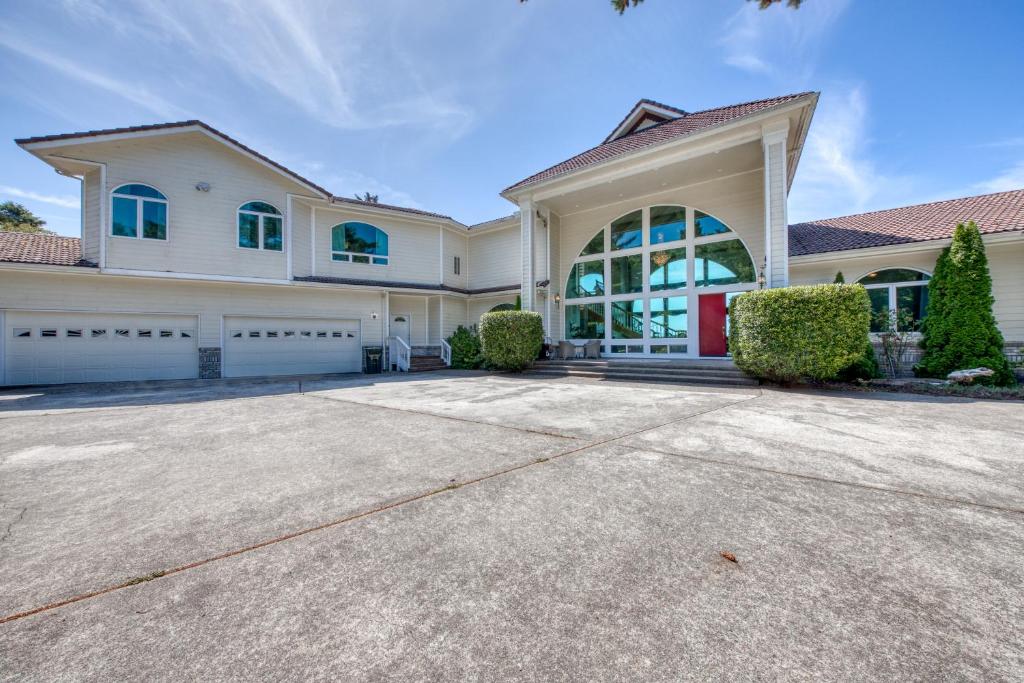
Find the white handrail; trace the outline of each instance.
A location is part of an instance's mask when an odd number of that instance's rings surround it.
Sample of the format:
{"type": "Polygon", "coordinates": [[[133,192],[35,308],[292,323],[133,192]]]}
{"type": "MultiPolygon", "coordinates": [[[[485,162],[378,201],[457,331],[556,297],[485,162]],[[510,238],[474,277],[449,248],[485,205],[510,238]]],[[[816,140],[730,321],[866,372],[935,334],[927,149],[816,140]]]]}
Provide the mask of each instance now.
{"type": "Polygon", "coordinates": [[[451,367],[451,354],[452,352],[450,344],[445,340],[441,339],[441,358],[445,365],[451,367]]]}
{"type": "Polygon", "coordinates": [[[396,337],[389,337],[389,349],[391,360],[396,365],[398,370],[402,372],[408,372],[411,364],[411,347],[403,338],[395,336],[396,337]]]}

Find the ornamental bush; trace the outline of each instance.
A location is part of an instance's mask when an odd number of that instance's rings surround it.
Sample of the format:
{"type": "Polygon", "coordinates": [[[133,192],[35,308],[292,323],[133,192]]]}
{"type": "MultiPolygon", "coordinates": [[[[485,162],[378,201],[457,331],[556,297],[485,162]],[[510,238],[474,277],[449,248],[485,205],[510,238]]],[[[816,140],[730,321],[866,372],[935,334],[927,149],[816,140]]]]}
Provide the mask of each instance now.
{"type": "Polygon", "coordinates": [[[447,340],[451,348],[451,367],[455,369],[474,369],[479,368],[483,360],[481,352],[480,339],[474,328],[470,328],[460,325],[447,340]]]}
{"type": "Polygon", "coordinates": [[[749,375],[780,382],[790,382],[803,379],[831,380],[863,358],[869,345],[870,303],[866,290],[861,285],[830,284],[750,291],[734,298],[730,306],[730,332],[729,347],[736,365],[749,375]]]}
{"type": "Polygon", "coordinates": [[[922,325],[922,339],[923,357],[914,372],[920,376],[943,377],[955,370],[984,366],[995,371],[995,375],[982,381],[999,386],[1011,386],[1017,382],[1003,351],[1004,342],[992,312],[992,283],[983,242],[979,231],[973,222],[956,226],[951,244],[939,256],[929,286],[927,313],[922,325]]]}
{"type": "Polygon", "coordinates": [[[481,317],[480,328],[480,336],[483,358],[488,367],[501,370],[518,371],[530,366],[538,356],[543,342],[543,326],[540,314],[528,311],[499,311],[486,313],[481,317]]]}

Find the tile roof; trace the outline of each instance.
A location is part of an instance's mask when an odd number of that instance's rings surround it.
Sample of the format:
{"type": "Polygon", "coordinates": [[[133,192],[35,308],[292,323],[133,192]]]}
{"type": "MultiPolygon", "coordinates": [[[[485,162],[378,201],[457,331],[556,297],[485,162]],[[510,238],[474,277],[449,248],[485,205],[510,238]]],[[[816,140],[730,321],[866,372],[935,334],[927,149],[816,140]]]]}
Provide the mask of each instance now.
{"type": "Polygon", "coordinates": [[[268,164],[302,184],[312,188],[333,201],[350,204],[396,211],[448,220],[454,220],[449,216],[417,209],[364,201],[351,198],[335,196],[330,192],[281,164],[263,155],[224,133],[200,120],[194,119],[183,121],[154,124],[40,136],[16,139],[15,143],[19,145],[30,145],[34,143],[60,141],[103,136],[179,128],[198,127],[268,164]]]}
{"type": "Polygon", "coordinates": [[[50,235],[0,231],[0,262],[8,262],[53,265],[95,267],[95,265],[82,259],[79,238],[50,235]]]}
{"type": "Polygon", "coordinates": [[[806,222],[789,226],[789,252],[793,256],[902,244],[949,238],[958,222],[974,220],[983,234],[1013,231],[1024,231],[1024,189],[962,198],[854,215],[806,222]]]}
{"type": "Polygon", "coordinates": [[[803,92],[695,112],[640,130],[602,144],[522,180],[503,190],[507,192],[534,183],[570,173],[598,163],[683,137],[791,102],[804,97],[813,96],[815,92],[803,92]]]}
{"type": "Polygon", "coordinates": [[[646,105],[652,106],[684,116],[688,114],[686,111],[651,99],[644,98],[638,101],[634,106],[616,126],[603,142],[606,143],[615,137],[620,128],[642,107],[646,105]]]}

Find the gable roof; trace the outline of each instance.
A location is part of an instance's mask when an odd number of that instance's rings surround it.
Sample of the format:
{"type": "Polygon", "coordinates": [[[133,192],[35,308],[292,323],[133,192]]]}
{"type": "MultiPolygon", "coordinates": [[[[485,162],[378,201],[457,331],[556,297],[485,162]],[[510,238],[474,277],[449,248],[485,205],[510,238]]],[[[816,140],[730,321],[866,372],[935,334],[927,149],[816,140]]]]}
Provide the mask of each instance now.
{"type": "Polygon", "coordinates": [[[53,265],[94,267],[95,265],[82,259],[80,238],[28,233],[0,231],[0,262],[8,262],[53,265]]]}
{"type": "Polygon", "coordinates": [[[526,178],[506,188],[503,193],[569,173],[634,152],[684,137],[792,102],[801,98],[813,96],[818,93],[810,91],[721,107],[690,113],[685,113],[676,118],[610,140],[526,178]]]}
{"type": "Polygon", "coordinates": [[[197,128],[222,142],[270,166],[284,175],[314,191],[332,202],[340,202],[359,206],[389,210],[442,219],[456,222],[450,216],[412,208],[364,201],[353,198],[335,196],[330,192],[283,165],[263,155],[199,119],[193,119],[184,121],[163,123],[40,136],[15,139],[15,143],[20,146],[27,147],[41,143],[69,141],[107,136],[154,132],[187,128],[197,128]]]}
{"type": "Polygon", "coordinates": [[[603,141],[605,143],[633,132],[636,125],[646,117],[664,121],[687,115],[687,111],[646,98],[638,101],[630,111],[603,141]]]}
{"type": "Polygon", "coordinates": [[[982,234],[988,234],[1012,231],[1024,231],[1024,189],[948,200],[840,217],[804,222],[789,226],[789,256],[795,256],[910,243],[951,238],[957,223],[974,220],[982,234]]]}

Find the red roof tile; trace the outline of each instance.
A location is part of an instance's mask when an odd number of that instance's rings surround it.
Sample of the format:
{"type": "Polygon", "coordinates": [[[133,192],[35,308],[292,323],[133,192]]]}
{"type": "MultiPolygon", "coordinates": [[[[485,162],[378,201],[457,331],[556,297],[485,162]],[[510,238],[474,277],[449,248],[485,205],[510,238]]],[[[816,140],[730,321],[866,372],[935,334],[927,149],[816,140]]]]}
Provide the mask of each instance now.
{"type": "Polygon", "coordinates": [[[983,234],[1013,231],[1024,231],[1024,189],[949,200],[841,217],[810,221],[789,226],[789,253],[793,256],[884,246],[950,238],[958,222],[974,220],[983,234]]]}
{"type": "Polygon", "coordinates": [[[79,238],[14,232],[0,232],[0,262],[11,262],[71,266],[93,266],[93,264],[82,260],[80,242],[79,238]]]}
{"type": "Polygon", "coordinates": [[[674,119],[643,129],[604,143],[533,175],[507,188],[504,192],[573,172],[598,163],[683,137],[791,102],[800,98],[814,95],[813,91],[743,103],[686,114],[674,119]]]}

